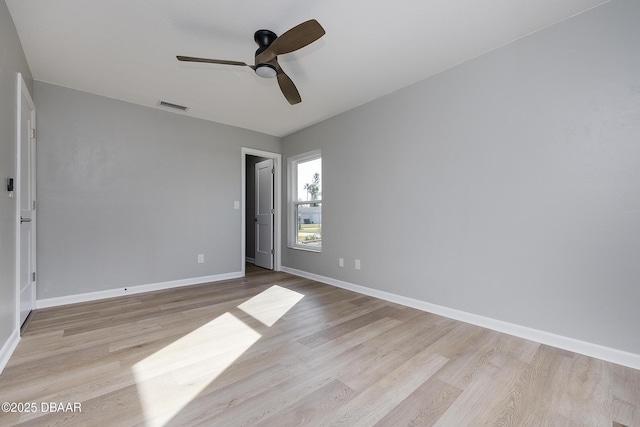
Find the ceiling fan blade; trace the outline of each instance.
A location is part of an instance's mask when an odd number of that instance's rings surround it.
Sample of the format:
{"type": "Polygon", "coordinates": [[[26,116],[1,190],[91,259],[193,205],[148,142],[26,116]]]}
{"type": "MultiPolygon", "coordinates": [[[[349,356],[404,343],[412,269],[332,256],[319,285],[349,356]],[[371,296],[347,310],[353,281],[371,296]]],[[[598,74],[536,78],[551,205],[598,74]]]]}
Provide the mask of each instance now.
{"type": "Polygon", "coordinates": [[[211,63],[227,65],[242,66],[247,66],[252,68],[256,68],[252,65],[247,64],[244,62],[213,59],[202,58],[183,56],[177,56],[178,61],[192,62],[211,63]]]}
{"type": "Polygon", "coordinates": [[[296,26],[287,31],[277,38],[265,51],[260,54],[261,62],[266,62],[278,55],[290,53],[306,46],[312,43],[322,37],[326,33],[324,29],[315,19],[311,19],[296,26]]]}
{"type": "Polygon", "coordinates": [[[273,62],[275,65],[277,73],[277,80],[281,90],[283,94],[289,103],[293,105],[297,104],[301,102],[301,97],[295,85],[291,79],[281,68],[275,59],[273,62]]]}

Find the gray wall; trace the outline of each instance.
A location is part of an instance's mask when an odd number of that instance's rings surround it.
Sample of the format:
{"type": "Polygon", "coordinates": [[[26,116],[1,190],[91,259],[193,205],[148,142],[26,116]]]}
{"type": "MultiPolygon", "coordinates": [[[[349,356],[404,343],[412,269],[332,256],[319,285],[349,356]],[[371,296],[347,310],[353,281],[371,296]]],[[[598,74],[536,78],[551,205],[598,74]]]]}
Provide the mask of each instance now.
{"type": "Polygon", "coordinates": [[[16,317],[15,252],[16,237],[15,232],[16,216],[15,198],[9,198],[9,194],[6,190],[6,180],[10,177],[16,178],[16,126],[17,72],[21,72],[32,94],[32,78],[16,30],[4,0],[0,3],[0,349],[5,344],[16,326],[15,321],[16,317]]]}
{"type": "Polygon", "coordinates": [[[241,211],[234,209],[233,202],[241,199],[241,146],[280,153],[282,143],[278,138],[250,131],[132,104],[36,81],[35,96],[38,115],[38,198],[39,202],[38,247],[38,299],[42,299],[125,287],[241,271],[241,211]],[[197,254],[204,254],[205,264],[197,264],[197,254]]]}
{"type": "Polygon", "coordinates": [[[286,249],[282,265],[464,311],[640,354],[640,188],[640,2],[629,0],[612,2],[524,38],[395,93],[284,138],[283,159],[315,148],[323,151],[323,250],[320,254],[286,249]],[[362,271],[353,269],[353,259],[362,259],[362,271]],[[338,257],[345,257],[345,268],[338,268],[338,257]]]}
{"type": "Polygon", "coordinates": [[[268,159],[262,157],[247,155],[246,158],[246,202],[245,207],[246,247],[246,257],[253,258],[255,259],[255,178],[255,165],[259,162],[268,159]]]}

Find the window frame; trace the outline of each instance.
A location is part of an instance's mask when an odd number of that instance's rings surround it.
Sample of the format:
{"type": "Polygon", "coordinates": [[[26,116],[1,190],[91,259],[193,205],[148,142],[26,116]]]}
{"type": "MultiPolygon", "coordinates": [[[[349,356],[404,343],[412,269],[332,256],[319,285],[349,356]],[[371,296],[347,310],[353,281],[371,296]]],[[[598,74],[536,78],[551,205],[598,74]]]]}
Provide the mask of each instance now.
{"type": "MultiPolygon", "coordinates": [[[[322,252],[322,243],[318,246],[310,246],[297,243],[297,233],[298,219],[296,215],[297,206],[312,203],[309,201],[301,201],[297,200],[298,182],[297,169],[298,171],[298,164],[322,158],[321,150],[315,150],[289,157],[288,160],[288,178],[287,182],[288,186],[288,202],[287,200],[288,208],[287,226],[288,234],[288,247],[292,249],[314,252],[322,252]]],[[[313,203],[323,204],[321,195],[319,200],[314,200],[313,203]]],[[[320,174],[322,183],[323,172],[321,166],[320,174]]]]}

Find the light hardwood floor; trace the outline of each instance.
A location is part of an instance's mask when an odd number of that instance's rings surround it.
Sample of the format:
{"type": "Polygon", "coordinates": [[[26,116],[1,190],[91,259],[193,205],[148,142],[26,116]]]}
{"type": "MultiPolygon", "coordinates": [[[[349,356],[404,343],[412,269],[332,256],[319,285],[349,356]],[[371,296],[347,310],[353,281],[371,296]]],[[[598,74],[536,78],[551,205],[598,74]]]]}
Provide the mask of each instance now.
{"type": "Polygon", "coordinates": [[[0,425],[47,425],[126,426],[130,425],[277,426],[487,426],[640,426],[640,371],[619,366],[293,276],[249,267],[246,278],[37,311],[0,379],[0,402],[36,403],[36,413],[0,413],[0,425]],[[49,402],[81,404],[81,412],[43,412],[49,402]]]}

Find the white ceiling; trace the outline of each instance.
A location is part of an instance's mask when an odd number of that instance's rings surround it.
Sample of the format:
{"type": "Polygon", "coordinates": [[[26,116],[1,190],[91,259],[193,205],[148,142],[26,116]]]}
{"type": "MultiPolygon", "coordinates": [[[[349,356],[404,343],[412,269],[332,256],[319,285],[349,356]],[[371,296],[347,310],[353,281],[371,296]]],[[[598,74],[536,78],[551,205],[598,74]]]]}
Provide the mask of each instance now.
{"type": "Polygon", "coordinates": [[[554,23],[606,2],[602,0],[320,0],[312,1],[290,0],[248,1],[216,0],[6,0],[25,52],[34,79],[156,108],[159,100],[189,106],[184,114],[279,136],[283,136],[399,89],[554,23]],[[279,35],[290,28],[311,18],[317,19],[327,31],[324,37],[299,51],[278,57],[280,64],[297,86],[303,102],[291,107],[282,95],[275,79],[261,79],[248,67],[178,62],[174,56],[181,55],[242,61],[252,64],[256,46],[252,36],[257,29],[267,28],[279,35]]]}

